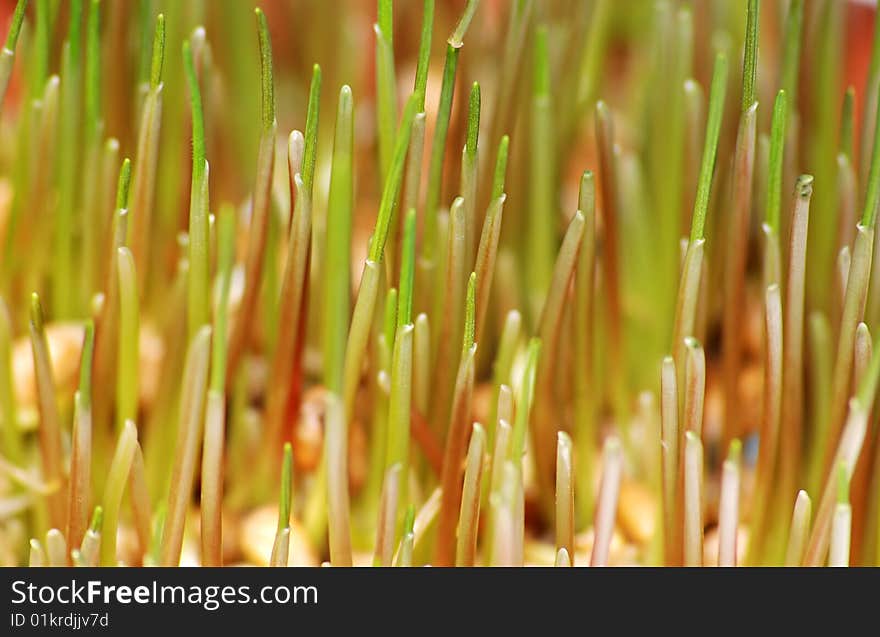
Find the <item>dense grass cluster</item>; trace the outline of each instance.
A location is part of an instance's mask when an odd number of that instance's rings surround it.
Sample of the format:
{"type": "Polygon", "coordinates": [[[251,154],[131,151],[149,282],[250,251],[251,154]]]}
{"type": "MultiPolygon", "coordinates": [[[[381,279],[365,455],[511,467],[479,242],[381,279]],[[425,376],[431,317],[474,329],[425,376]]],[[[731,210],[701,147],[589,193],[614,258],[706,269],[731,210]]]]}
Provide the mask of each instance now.
{"type": "Polygon", "coordinates": [[[880,410],[873,409],[880,370],[880,259],[873,258],[880,185],[880,40],[859,27],[873,11],[835,0],[631,0],[268,1],[255,10],[238,1],[18,0],[0,65],[0,563],[39,565],[524,565],[880,565],[880,410]]]}

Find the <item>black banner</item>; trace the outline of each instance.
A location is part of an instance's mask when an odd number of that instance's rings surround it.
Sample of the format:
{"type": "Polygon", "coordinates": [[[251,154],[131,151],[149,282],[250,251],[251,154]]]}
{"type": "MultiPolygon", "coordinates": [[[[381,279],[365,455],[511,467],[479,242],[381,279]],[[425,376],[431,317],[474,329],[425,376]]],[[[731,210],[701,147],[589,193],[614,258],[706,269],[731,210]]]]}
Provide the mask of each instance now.
{"type": "Polygon", "coordinates": [[[0,623],[0,635],[100,634],[109,635],[159,634],[161,630],[173,635],[247,634],[253,637],[317,630],[333,635],[354,630],[392,634],[436,634],[440,630],[472,635],[477,628],[521,634],[537,630],[590,630],[607,627],[616,632],[655,631],[657,635],[733,628],[763,632],[771,626],[789,630],[802,624],[816,630],[825,621],[834,634],[857,628],[871,635],[880,632],[877,610],[880,570],[850,569],[588,569],[584,568],[474,569],[352,569],[264,568],[190,569],[9,569],[0,569],[5,614],[0,623]]]}

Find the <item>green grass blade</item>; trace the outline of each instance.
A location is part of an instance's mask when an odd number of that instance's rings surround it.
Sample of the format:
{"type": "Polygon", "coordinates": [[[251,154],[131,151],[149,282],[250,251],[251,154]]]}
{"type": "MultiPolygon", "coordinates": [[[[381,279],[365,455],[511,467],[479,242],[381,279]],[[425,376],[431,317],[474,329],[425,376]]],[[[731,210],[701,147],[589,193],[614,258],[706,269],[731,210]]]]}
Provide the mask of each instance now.
{"type": "Polygon", "coordinates": [[[101,73],[100,20],[100,0],[91,0],[87,21],[86,38],[85,103],[86,125],[86,142],[97,146],[101,127],[101,73]]]}
{"type": "Polygon", "coordinates": [[[23,22],[26,9],[28,4],[28,0],[18,0],[13,15],[7,35],[4,48],[9,51],[14,51],[16,46],[23,22]]]}
{"type": "Polygon", "coordinates": [[[777,94],[774,104],[771,126],[771,140],[769,160],[767,203],[765,222],[771,229],[774,235],[778,236],[780,232],[780,214],[783,183],[783,158],[785,139],[786,118],[788,107],[787,95],[784,90],[780,90],[777,94]]]}
{"type": "Polygon", "coordinates": [[[526,257],[530,265],[526,271],[526,286],[529,291],[529,306],[532,324],[536,324],[537,316],[550,285],[556,242],[557,212],[554,193],[555,189],[553,109],[550,90],[550,65],[548,53],[548,30],[544,24],[536,31],[534,51],[531,134],[530,141],[530,204],[526,233],[526,257]]]}
{"type": "Polygon", "coordinates": [[[376,226],[369,251],[369,260],[379,264],[382,260],[386,241],[389,235],[392,220],[401,188],[405,163],[417,101],[417,96],[413,95],[408,101],[398,128],[398,133],[395,138],[395,146],[390,169],[384,184],[376,226]]]}
{"type": "Polygon", "coordinates": [[[183,44],[183,57],[190,97],[192,120],[192,177],[190,199],[189,230],[189,273],[187,319],[189,340],[193,339],[201,327],[209,323],[208,312],[210,307],[208,302],[209,278],[208,249],[208,163],[206,157],[204,119],[200,89],[190,41],[186,40],[183,44]]]}
{"type": "Polygon", "coordinates": [[[57,489],[48,496],[49,521],[50,527],[63,528],[64,502],[64,477],[62,463],[62,443],[59,411],[56,396],[56,382],[53,375],[49,346],[45,330],[43,311],[39,296],[35,293],[31,295],[30,332],[34,369],[36,380],[40,422],[38,433],[43,479],[48,483],[57,485],[57,489]]]}
{"type": "Polygon", "coordinates": [[[792,0],[786,17],[782,47],[783,52],[781,58],[780,81],[781,89],[785,91],[789,101],[788,105],[789,113],[797,110],[800,65],[803,31],[804,9],[804,0],[792,0]]]}
{"type": "Polygon", "coordinates": [[[177,566],[180,560],[187,513],[196,472],[196,459],[201,439],[204,408],[210,361],[211,326],[201,327],[189,344],[181,385],[181,395],[179,404],[177,442],[173,467],[169,483],[170,487],[167,503],[167,514],[162,534],[162,542],[159,563],[164,566],[177,566]]]}
{"type": "Polygon", "coordinates": [[[234,207],[227,205],[221,209],[218,219],[218,273],[220,288],[220,293],[215,312],[212,345],[210,387],[213,391],[223,393],[226,371],[227,345],[227,321],[232,272],[235,255],[235,248],[236,212],[234,207]]]}
{"type": "Polygon", "coordinates": [[[165,42],[166,38],[165,31],[165,21],[163,13],[157,16],[153,42],[150,71],[150,86],[151,90],[156,90],[162,82],[162,76],[165,53],[165,42]]]}
{"type": "Polygon", "coordinates": [[[704,235],[710,193],[715,165],[718,142],[722,120],[726,89],[728,65],[726,57],[722,52],[716,56],[710,92],[708,116],[704,148],[694,208],[690,239],[691,243],[703,239],[704,235]]]}
{"type": "Polygon", "coordinates": [[[320,98],[322,79],[322,74],[320,66],[316,64],[313,67],[312,78],[310,86],[304,141],[304,146],[301,172],[305,191],[311,196],[313,189],[313,185],[317,152],[317,139],[319,122],[320,98]]]}
{"type": "Polygon", "coordinates": [[[351,300],[350,272],[352,223],[354,203],[353,146],[353,103],[351,89],[344,85],[340,92],[337,115],[327,214],[326,285],[323,295],[324,301],[324,384],[334,393],[341,393],[343,384],[344,349],[349,327],[351,300]]]}
{"type": "Polygon", "coordinates": [[[493,201],[499,198],[504,191],[507,168],[509,147],[509,137],[505,134],[501,139],[496,157],[496,160],[491,197],[493,201]]]}
{"type": "Polygon", "coordinates": [[[415,210],[410,209],[406,216],[405,222],[403,251],[401,267],[398,308],[397,313],[397,327],[412,323],[412,308],[415,262],[416,219],[415,210]]]}
{"type": "Polygon", "coordinates": [[[414,91],[419,97],[418,112],[424,112],[425,108],[425,97],[433,27],[435,0],[424,0],[422,29],[418,54],[416,72],[414,86],[414,91]]]}
{"type": "Polygon", "coordinates": [[[35,0],[35,26],[28,72],[30,81],[29,94],[32,99],[38,99],[42,93],[49,74],[50,38],[49,12],[50,12],[49,0],[35,0]]]}
{"type": "MultiPolygon", "coordinates": [[[[878,202],[880,202],[880,108],[878,108],[874,128],[873,142],[871,150],[870,161],[870,167],[867,178],[867,188],[865,198],[865,204],[860,224],[868,228],[873,228],[876,220],[878,202]]],[[[878,103],[880,103],[880,84],[878,84],[878,103]]]]}
{"type": "Polygon", "coordinates": [[[756,92],[756,80],[758,56],[758,43],[760,7],[759,0],[749,0],[747,18],[747,25],[745,47],[743,63],[742,112],[747,112],[757,99],[756,92]]]}
{"type": "Polygon", "coordinates": [[[532,406],[537,368],[542,345],[540,339],[532,338],[529,343],[528,352],[528,357],[520,386],[520,390],[516,400],[517,405],[509,458],[519,465],[524,452],[530,412],[532,406]]]}
{"type": "Polygon", "coordinates": [[[117,253],[117,266],[119,293],[119,333],[117,380],[117,422],[120,429],[127,420],[137,421],[139,374],[139,310],[136,271],[132,254],[127,247],[120,247],[117,253]]]}
{"type": "Polygon", "coordinates": [[[20,463],[22,454],[22,439],[17,419],[17,413],[13,381],[14,377],[13,372],[12,346],[13,340],[12,323],[8,308],[4,299],[0,296],[0,419],[2,419],[2,438],[4,445],[4,454],[14,463],[20,463]]]}
{"type": "Polygon", "coordinates": [[[465,261],[468,267],[472,267],[474,262],[474,249],[476,242],[477,223],[476,214],[476,207],[478,180],[478,148],[480,121],[481,95],[479,82],[473,82],[470,95],[466,136],[466,143],[462,153],[460,188],[461,195],[464,199],[466,226],[466,256],[465,261]]]}
{"type": "Polygon", "coordinates": [[[129,480],[129,475],[137,444],[137,429],[132,421],[128,419],[120,430],[117,443],[107,476],[106,486],[102,500],[103,516],[101,531],[101,566],[117,566],[116,537],[122,499],[125,487],[129,480]]]}
{"type": "Polygon", "coordinates": [[[277,530],[279,531],[290,526],[290,518],[292,491],[293,469],[292,447],[290,443],[285,443],[283,451],[282,473],[281,476],[279,502],[279,513],[277,530]]]}
{"type": "Polygon", "coordinates": [[[394,123],[397,118],[397,98],[392,31],[391,0],[379,0],[379,23],[374,26],[376,38],[376,67],[377,105],[376,110],[379,152],[380,180],[385,180],[391,167],[395,137],[394,123]]]}
{"type": "Polygon", "coordinates": [[[448,44],[447,49],[433,139],[432,144],[425,204],[425,223],[423,252],[426,259],[432,261],[437,254],[438,246],[438,213],[440,202],[445,153],[458,63],[459,49],[448,44]]]}
{"type": "Polygon", "coordinates": [[[262,114],[262,124],[264,130],[271,130],[275,125],[275,106],[272,49],[267,20],[265,15],[260,8],[255,9],[260,50],[261,74],[261,84],[262,98],[261,102],[262,114]]]}
{"type": "Polygon", "coordinates": [[[456,48],[460,48],[463,43],[463,39],[474,16],[479,4],[479,0],[468,0],[465,9],[454,31],[448,39],[448,44],[456,48]]]}
{"type": "Polygon", "coordinates": [[[844,154],[851,160],[853,156],[854,138],[854,128],[855,88],[850,84],[845,93],[841,113],[841,117],[839,139],[839,151],[844,154]]]}

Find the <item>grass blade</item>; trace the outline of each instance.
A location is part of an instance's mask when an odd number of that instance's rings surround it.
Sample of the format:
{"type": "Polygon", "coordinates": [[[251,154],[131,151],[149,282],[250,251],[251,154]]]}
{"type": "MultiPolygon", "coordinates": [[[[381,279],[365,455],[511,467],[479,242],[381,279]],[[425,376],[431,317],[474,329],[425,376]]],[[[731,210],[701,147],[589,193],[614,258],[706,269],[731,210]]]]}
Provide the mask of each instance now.
{"type": "MultiPolygon", "coordinates": [[[[557,437],[556,483],[556,542],[557,552],[565,551],[567,556],[574,555],[574,488],[573,479],[574,471],[572,455],[572,449],[573,445],[570,437],[564,432],[558,432],[557,437]]],[[[567,565],[573,565],[569,556],[567,565]]]]}
{"type": "Polygon", "coordinates": [[[400,291],[396,314],[396,333],[394,337],[391,367],[391,390],[389,400],[387,445],[385,455],[385,465],[386,473],[393,465],[400,465],[404,479],[400,487],[396,515],[399,517],[408,500],[407,476],[410,470],[410,460],[409,456],[412,402],[414,326],[411,319],[415,257],[415,210],[409,210],[406,220],[400,283],[400,291]]]}
{"type": "Polygon", "coordinates": [[[598,494],[594,524],[595,539],[591,557],[590,566],[607,566],[609,556],[611,540],[617,514],[621,479],[623,466],[623,456],[620,441],[616,436],[609,436],[603,446],[602,475],[598,494]]]}
{"type": "Polygon", "coordinates": [[[784,28],[780,74],[780,85],[789,97],[788,113],[797,112],[798,90],[798,81],[800,70],[801,51],[803,34],[804,0],[792,0],[789,6],[784,28]]]}
{"type": "Polygon", "coordinates": [[[79,549],[80,554],[83,564],[87,566],[98,566],[100,558],[101,542],[101,530],[103,527],[103,509],[100,505],[95,507],[91,520],[90,526],[86,531],[79,549]]]}
{"type": "Polygon", "coordinates": [[[192,173],[189,222],[189,272],[187,317],[188,323],[188,340],[192,340],[200,328],[209,323],[208,310],[209,271],[208,266],[208,163],[206,158],[204,120],[201,95],[191,44],[188,39],[183,45],[183,56],[191,103],[193,140],[192,149],[192,173]]]}
{"type": "Polygon", "coordinates": [[[464,205],[467,241],[466,242],[465,259],[466,267],[474,267],[474,251],[477,223],[476,212],[479,158],[478,159],[481,97],[480,86],[478,82],[474,82],[471,89],[467,122],[466,143],[462,151],[460,187],[460,191],[464,201],[464,205]]]}
{"type": "Polygon", "coordinates": [[[595,312],[596,226],[594,177],[590,170],[582,174],[578,207],[584,217],[584,229],[575,272],[573,288],[574,300],[572,345],[574,349],[573,368],[573,401],[575,442],[577,446],[578,470],[575,475],[578,497],[576,501],[578,526],[585,526],[593,512],[593,474],[595,462],[596,432],[596,405],[593,388],[594,384],[595,312]]]}
{"type": "MultiPolygon", "coordinates": [[[[434,562],[438,566],[450,566],[454,564],[455,554],[455,525],[461,508],[462,483],[461,461],[465,454],[465,448],[475,375],[474,364],[476,345],[471,343],[461,360],[453,393],[452,406],[447,432],[441,480],[441,497],[434,562]]],[[[474,298],[470,292],[471,303],[474,298]]],[[[471,288],[474,282],[471,278],[471,288]]]]}
{"type": "Polygon", "coordinates": [[[555,197],[554,136],[550,79],[550,63],[548,49],[548,31],[545,24],[536,29],[533,57],[533,75],[529,175],[529,209],[526,224],[525,251],[530,264],[525,274],[525,285],[529,292],[527,309],[534,324],[551,283],[558,213],[555,197]]]}
{"type": "Polygon", "coordinates": [[[137,430],[133,421],[127,420],[122,426],[108,473],[104,495],[102,500],[103,520],[101,531],[101,566],[116,566],[118,558],[116,552],[118,519],[125,487],[128,482],[132,464],[137,444],[137,430]]]}
{"type": "Polygon", "coordinates": [[[415,509],[411,506],[407,511],[406,518],[404,524],[404,534],[397,556],[396,566],[401,567],[413,567],[414,533],[415,509]]]}
{"type": "Polygon", "coordinates": [[[274,567],[288,566],[290,527],[290,516],[292,492],[293,466],[292,448],[289,442],[284,445],[281,478],[281,485],[279,499],[279,510],[278,523],[269,564],[274,567]]]}
{"type": "Polygon", "coordinates": [[[265,14],[259,9],[255,9],[260,44],[262,103],[262,125],[253,198],[253,203],[247,255],[245,266],[245,285],[229,344],[228,378],[234,373],[243,352],[247,348],[262,279],[271,208],[271,193],[274,168],[276,130],[273,66],[271,43],[265,14]]]}
{"type": "Polygon", "coordinates": [[[783,308],[784,314],[783,371],[783,378],[780,435],[779,490],[786,504],[796,486],[801,464],[803,429],[803,399],[804,395],[803,376],[799,371],[804,368],[803,344],[804,340],[804,316],[807,239],[812,189],[812,176],[806,175],[799,178],[795,189],[792,218],[790,225],[789,255],[783,308]]]}
{"type": "Polygon", "coordinates": [[[703,489],[703,448],[699,437],[693,432],[687,430],[684,457],[684,465],[683,469],[684,479],[684,528],[683,565],[689,567],[702,566],[703,560],[703,515],[702,511],[703,489]]]}
{"type": "Polygon", "coordinates": [[[492,517],[495,521],[489,560],[489,566],[522,566],[522,546],[518,537],[518,525],[520,521],[517,514],[517,508],[522,497],[521,474],[517,466],[513,461],[507,460],[502,465],[500,490],[490,497],[490,506],[492,510],[492,517]]]}
{"type": "Polygon", "coordinates": [[[62,447],[59,410],[56,400],[56,387],[53,375],[49,347],[44,327],[44,318],[39,296],[35,292],[31,297],[31,307],[29,328],[38,397],[40,424],[38,431],[43,477],[47,483],[56,485],[55,491],[47,496],[49,523],[52,528],[62,528],[65,519],[64,478],[62,466],[62,447]]]}
{"type": "Polygon", "coordinates": [[[448,44],[447,49],[433,139],[432,144],[425,204],[425,214],[423,258],[435,267],[439,264],[435,260],[437,256],[439,238],[438,233],[438,214],[441,191],[446,142],[449,126],[460,48],[448,44]]]}
{"type": "Polygon", "coordinates": [[[326,288],[323,295],[325,304],[324,349],[324,383],[332,392],[341,392],[343,388],[344,347],[349,327],[351,296],[350,273],[351,245],[351,227],[354,202],[353,181],[353,101],[350,87],[344,85],[340,92],[337,114],[327,214],[326,288]]]}
{"type": "Polygon", "coordinates": [[[784,394],[784,348],[788,339],[784,337],[782,306],[779,286],[774,284],[765,290],[764,319],[765,340],[764,355],[764,390],[765,394],[757,465],[755,473],[755,486],[752,498],[752,523],[747,564],[761,563],[765,557],[765,542],[769,528],[769,518],[772,514],[774,479],[781,469],[777,469],[777,457],[780,435],[780,417],[784,394]]]}
{"type": "MultiPolygon", "coordinates": [[[[862,320],[866,299],[871,267],[874,236],[874,226],[862,224],[858,226],[846,288],[832,379],[831,408],[827,434],[825,440],[825,454],[823,464],[823,475],[831,475],[833,466],[831,461],[846,418],[846,413],[854,351],[855,336],[858,323],[862,320]]],[[[880,172],[875,179],[880,183],[880,172]]],[[[878,159],[878,169],[880,169],[880,159],[878,159]]]]}
{"type": "Polygon", "coordinates": [[[148,553],[152,545],[152,514],[147,481],[145,473],[145,465],[141,447],[138,442],[135,447],[129,478],[130,495],[132,504],[133,522],[137,537],[139,562],[142,563],[144,558],[148,553]]]}
{"type": "Polygon", "coordinates": [[[226,431],[226,398],[225,389],[227,349],[227,316],[234,252],[235,210],[229,206],[222,210],[218,219],[218,273],[220,292],[214,315],[210,378],[206,404],[201,473],[201,548],[202,564],[206,566],[221,566],[223,561],[222,550],[222,511],[224,475],[223,462],[226,431]]]}
{"type": "Polygon", "coordinates": [[[810,498],[806,491],[800,490],[797,495],[790,527],[788,544],[785,561],[786,567],[799,566],[802,562],[810,530],[811,504],[810,498]]]}
{"type": "Polygon", "coordinates": [[[446,265],[445,294],[437,315],[443,317],[441,329],[437,334],[434,346],[436,353],[436,369],[434,377],[435,394],[432,403],[432,423],[436,431],[442,431],[449,418],[455,371],[458,365],[460,352],[459,345],[462,341],[462,323],[460,317],[464,314],[466,274],[466,245],[468,241],[463,197],[457,197],[453,203],[450,212],[450,224],[446,265]]]}
{"type": "Polygon", "coordinates": [[[376,545],[373,566],[391,566],[393,555],[398,504],[402,475],[402,466],[398,464],[389,468],[386,472],[383,484],[378,519],[376,545]]]}
{"type": "Polygon", "coordinates": [[[732,442],[727,458],[724,462],[722,470],[721,489],[719,508],[719,543],[718,566],[737,566],[737,540],[739,525],[741,466],[741,444],[737,438],[732,442]]]}
{"type": "MultiPolygon", "coordinates": [[[[272,377],[276,380],[269,387],[266,406],[267,444],[275,444],[282,436],[284,418],[293,392],[299,389],[292,387],[294,381],[299,382],[300,363],[297,355],[302,351],[303,330],[306,319],[306,302],[312,222],[312,205],[311,196],[305,185],[297,157],[302,145],[302,135],[295,130],[288,138],[288,171],[292,198],[296,198],[288,239],[287,257],[282,278],[279,320],[284,329],[279,330],[275,351],[272,360],[272,377]]],[[[302,170],[306,168],[307,156],[303,155],[302,170]]],[[[227,384],[232,372],[227,368],[227,384]]]]}
{"type": "Polygon", "coordinates": [[[126,420],[136,421],[138,409],[139,326],[139,312],[137,280],[133,255],[127,247],[120,247],[117,252],[117,270],[119,281],[119,330],[117,386],[117,421],[120,428],[126,420]]]}
{"type": "Polygon", "coordinates": [[[80,369],[80,383],[74,399],[74,418],[71,439],[70,480],[69,486],[67,530],[65,535],[72,546],[79,546],[88,527],[89,500],[91,491],[92,436],[91,385],[92,363],[94,347],[94,326],[90,321],[86,326],[80,369]]]}
{"type": "Polygon", "coordinates": [[[427,413],[430,396],[431,357],[430,352],[430,326],[428,316],[422,313],[417,316],[414,326],[413,347],[412,398],[413,408],[423,415],[427,413]]]}
{"type": "Polygon", "coordinates": [[[681,509],[677,493],[681,473],[679,466],[681,436],[678,417],[678,399],[676,367],[674,360],[670,355],[663,359],[661,374],[661,406],[662,468],[664,527],[664,552],[666,565],[679,565],[681,557],[681,535],[679,522],[681,509]]]}
{"type": "Polygon", "coordinates": [[[48,565],[48,560],[45,551],[39,541],[32,538],[29,544],[29,556],[28,567],[42,567],[48,565]]]}
{"type": "MultiPolygon", "coordinates": [[[[724,304],[722,326],[722,354],[724,362],[725,399],[724,439],[727,443],[734,437],[740,435],[737,404],[738,381],[742,360],[741,324],[744,303],[747,248],[752,202],[752,189],[755,158],[757,115],[757,106],[753,95],[746,96],[746,90],[754,91],[754,79],[752,75],[750,90],[747,86],[749,73],[754,74],[754,68],[748,69],[750,54],[747,48],[746,67],[744,77],[744,100],[748,97],[753,102],[743,108],[738,131],[734,161],[732,210],[726,235],[726,260],[724,270],[724,304]]],[[[749,28],[757,28],[757,18],[752,15],[757,8],[757,0],[751,0],[749,6],[749,28]]]]}
{"type": "Polygon", "coordinates": [[[151,231],[153,219],[158,163],[158,153],[161,128],[162,98],[164,88],[162,79],[165,51],[165,22],[163,13],[157,17],[152,49],[152,58],[149,89],[143,107],[137,139],[137,149],[134,170],[134,189],[131,206],[133,219],[129,232],[128,243],[132,248],[135,261],[135,268],[138,273],[138,289],[144,294],[147,269],[150,262],[151,231]]]}
{"type": "MultiPolygon", "coordinates": [[[[850,400],[849,413],[835,450],[832,467],[839,467],[843,462],[846,467],[847,479],[851,478],[865,439],[869,412],[874,399],[880,374],[880,349],[875,345],[870,367],[860,382],[856,396],[850,400]]],[[[825,482],[815,520],[803,561],[803,565],[818,566],[823,564],[828,551],[835,498],[836,477],[832,471],[825,482]]]]}
{"type": "Polygon", "coordinates": [[[554,424],[559,417],[553,408],[554,403],[553,390],[555,368],[559,363],[558,349],[560,344],[561,322],[571,280],[577,267],[578,256],[584,232],[585,219],[582,212],[577,211],[570,222],[554,265],[550,286],[541,315],[538,332],[542,345],[543,355],[538,362],[536,399],[532,430],[538,482],[546,497],[552,490],[552,470],[555,448],[554,424]]]}
{"type": "MultiPolygon", "coordinates": [[[[54,229],[53,244],[55,252],[53,260],[53,281],[57,281],[52,290],[52,306],[61,317],[73,315],[74,244],[73,227],[81,167],[78,157],[81,150],[79,146],[82,119],[82,0],[70,2],[68,34],[63,46],[61,68],[61,117],[58,144],[58,199],[54,229]]],[[[0,55],[0,78],[5,71],[2,66],[6,51],[0,55]]]]}
{"type": "Polygon", "coordinates": [[[20,463],[23,451],[23,445],[18,423],[13,381],[14,377],[13,372],[12,344],[13,336],[11,320],[7,304],[4,299],[0,296],[0,418],[2,418],[2,436],[4,452],[13,463],[20,463]]]}
{"type": "Polygon", "coordinates": [[[692,244],[704,238],[706,218],[719,137],[723,113],[728,65],[726,56],[720,52],[716,57],[713,72],[709,101],[709,107],[705,141],[692,222],[690,239],[692,244]]]}
{"type": "Polygon", "coordinates": [[[326,423],[325,464],[327,468],[327,493],[328,525],[330,541],[330,563],[337,566],[352,566],[352,561],[350,531],[348,449],[347,441],[348,433],[343,405],[338,395],[331,393],[327,395],[326,412],[326,423]]]}
{"type": "Polygon", "coordinates": [[[394,124],[397,118],[396,87],[396,76],[394,64],[392,0],[378,0],[378,23],[373,26],[376,37],[376,59],[377,127],[379,140],[380,178],[383,182],[387,177],[390,168],[395,137],[394,124]]]}
{"type": "Polygon", "coordinates": [[[540,339],[533,338],[529,340],[528,351],[528,356],[520,384],[519,392],[516,399],[517,406],[515,420],[513,427],[509,458],[519,465],[525,450],[525,441],[534,397],[537,367],[542,345],[540,339]]]}
{"type": "Polygon", "coordinates": [[[747,16],[746,39],[744,47],[742,99],[742,110],[744,114],[756,103],[756,84],[758,40],[760,8],[759,0],[749,0],[747,16]]]}
{"type": "Polygon", "coordinates": [[[685,382],[682,392],[684,397],[683,418],[683,430],[692,432],[697,436],[701,438],[705,397],[706,373],[705,353],[699,342],[692,336],[685,339],[686,356],[685,365],[685,382]]]}
{"type": "Polygon", "coordinates": [[[850,542],[852,519],[852,510],[849,499],[850,478],[845,463],[839,467],[838,475],[837,498],[832,521],[830,543],[830,550],[828,566],[835,567],[845,567],[850,565],[850,542]]]}
{"type": "Polygon", "coordinates": [[[483,471],[486,442],[485,431],[479,423],[474,423],[467,452],[458,524],[455,566],[474,566],[479,521],[483,471]]]}
{"type": "Polygon", "coordinates": [[[210,357],[211,326],[202,326],[191,343],[187,354],[182,385],[179,413],[177,446],[170,484],[165,525],[163,530],[160,563],[164,566],[177,566],[180,559],[186,516],[195,475],[198,444],[201,439],[203,415],[210,357]]]}
{"type": "Polygon", "coordinates": [[[610,374],[619,379],[622,341],[620,332],[621,318],[620,291],[620,266],[618,254],[620,243],[619,229],[621,213],[620,196],[614,148],[614,126],[611,112],[605,103],[601,101],[596,104],[596,133],[599,150],[600,183],[603,200],[603,241],[606,253],[602,263],[605,276],[607,322],[611,344],[609,356],[609,365],[613,370],[610,374]]]}
{"type": "Polygon", "coordinates": [[[64,536],[58,529],[50,529],[46,535],[46,551],[48,566],[59,567],[69,566],[69,562],[67,546],[64,536]]]}
{"type": "Polygon", "coordinates": [[[28,0],[18,0],[11,20],[10,25],[2,52],[0,52],[0,106],[5,101],[5,97],[14,65],[15,50],[21,29],[28,0]]]}

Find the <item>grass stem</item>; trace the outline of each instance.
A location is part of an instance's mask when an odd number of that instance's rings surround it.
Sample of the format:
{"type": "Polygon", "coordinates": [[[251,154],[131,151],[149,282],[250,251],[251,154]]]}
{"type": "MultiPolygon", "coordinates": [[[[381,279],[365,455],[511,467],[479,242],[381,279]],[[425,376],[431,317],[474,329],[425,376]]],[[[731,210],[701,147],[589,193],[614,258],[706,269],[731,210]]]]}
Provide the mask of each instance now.
{"type": "Polygon", "coordinates": [[[160,563],[164,566],[174,566],[179,563],[183,540],[187,512],[194,480],[199,443],[201,439],[206,387],[207,387],[210,358],[211,326],[202,326],[189,344],[182,382],[179,410],[177,443],[167,503],[167,515],[162,535],[160,563]]]}
{"type": "Polygon", "coordinates": [[[125,487],[128,482],[137,443],[137,430],[133,421],[127,420],[122,426],[108,473],[105,490],[102,501],[103,519],[101,530],[101,566],[116,566],[118,560],[116,551],[117,541],[118,519],[125,487]]]}
{"type": "Polygon", "coordinates": [[[806,491],[800,489],[796,498],[790,526],[788,543],[785,560],[785,565],[789,567],[799,566],[802,562],[810,531],[811,501],[806,491]]]}
{"type": "Polygon", "coordinates": [[[795,189],[789,241],[788,262],[783,310],[784,314],[782,332],[785,336],[783,346],[783,371],[783,379],[780,429],[779,490],[786,500],[794,490],[800,468],[803,432],[803,376],[800,372],[803,368],[804,316],[807,239],[812,189],[812,176],[804,175],[799,178],[795,189]]]}
{"type": "Polygon", "coordinates": [[[727,458],[723,463],[721,483],[721,491],[719,507],[719,543],[718,566],[737,566],[737,539],[739,527],[740,510],[741,456],[741,443],[736,439],[732,442],[727,458]]]}
{"type": "Polygon", "coordinates": [[[557,551],[565,551],[569,557],[568,564],[572,566],[570,556],[574,555],[574,484],[573,480],[574,473],[572,448],[573,444],[571,438],[564,432],[558,432],[557,437],[556,482],[556,545],[557,551]]]}
{"type": "Polygon", "coordinates": [[[189,252],[188,304],[187,308],[188,340],[192,340],[200,328],[208,323],[208,300],[209,280],[208,257],[208,163],[206,158],[204,121],[201,94],[190,40],[185,40],[183,46],[183,56],[190,97],[192,117],[192,173],[188,240],[189,252]]]}
{"type": "Polygon", "coordinates": [[[607,566],[610,550],[611,541],[617,515],[619,497],[623,466],[623,456],[620,440],[615,436],[610,436],[604,443],[602,458],[602,475],[598,494],[594,524],[594,543],[591,557],[590,566],[607,566]]]}
{"type": "Polygon", "coordinates": [[[467,452],[458,524],[455,566],[474,566],[479,524],[484,458],[486,447],[486,440],[485,431],[479,423],[474,423],[467,452]]]}
{"type": "Polygon", "coordinates": [[[350,273],[350,258],[351,228],[354,203],[353,178],[353,101],[350,87],[343,86],[339,95],[327,214],[326,286],[324,296],[326,322],[324,328],[324,383],[332,392],[341,392],[343,384],[344,347],[349,327],[351,296],[350,273]]]}
{"type": "Polygon", "coordinates": [[[267,21],[265,15],[260,9],[256,9],[257,28],[260,42],[262,123],[259,147],[247,254],[245,265],[245,285],[229,344],[228,381],[237,368],[238,362],[248,346],[262,278],[270,219],[277,125],[275,117],[275,106],[272,50],[267,21]]]}
{"type": "Polygon", "coordinates": [[[678,565],[680,558],[680,528],[678,524],[680,517],[677,493],[680,476],[679,464],[681,435],[679,426],[677,378],[675,361],[670,355],[663,359],[661,371],[661,405],[662,471],[664,524],[663,528],[665,564],[670,565],[678,565]]]}
{"type": "Polygon", "coordinates": [[[62,446],[59,409],[56,398],[56,386],[53,374],[49,346],[44,326],[44,316],[39,296],[35,292],[31,297],[31,305],[29,329],[36,381],[40,421],[38,432],[40,453],[44,480],[48,483],[56,485],[56,489],[47,497],[49,516],[49,523],[52,528],[63,528],[65,519],[64,476],[62,465],[62,446]]]}
{"type": "Polygon", "coordinates": [[[94,348],[94,325],[90,321],[86,326],[80,368],[80,383],[74,399],[74,416],[71,445],[70,475],[66,537],[72,546],[79,546],[88,527],[89,500],[91,493],[92,436],[91,385],[92,363],[94,348]]]}
{"type": "Polygon", "coordinates": [[[699,437],[693,432],[687,430],[684,457],[684,525],[683,564],[688,567],[701,566],[703,562],[703,515],[702,511],[703,489],[703,448],[699,437]]]}

